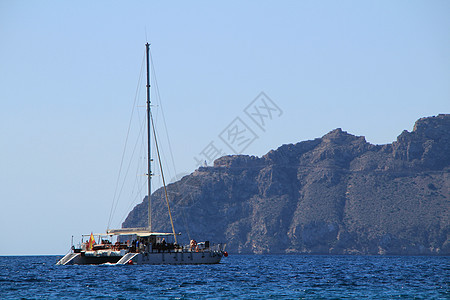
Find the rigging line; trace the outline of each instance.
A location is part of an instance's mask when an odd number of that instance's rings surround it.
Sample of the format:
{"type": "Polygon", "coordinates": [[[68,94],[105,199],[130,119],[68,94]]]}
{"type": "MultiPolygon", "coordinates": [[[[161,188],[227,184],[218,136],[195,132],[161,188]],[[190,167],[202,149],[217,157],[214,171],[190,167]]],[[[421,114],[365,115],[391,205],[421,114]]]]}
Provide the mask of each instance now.
{"type": "Polygon", "coordinates": [[[133,106],[130,118],[125,141],[120,165],[115,189],[109,217],[107,228],[109,230],[112,220],[114,212],[115,201],[116,202],[118,202],[118,198],[116,198],[118,188],[122,170],[124,160],[128,142],[132,121],[135,109],[139,91],[140,89],[140,84],[142,79],[143,69],[145,60],[145,56],[144,54],[143,59],[141,64],[141,68],[135,94],[134,103],[133,101],[133,106]]]}
{"type": "MultiPolygon", "coordinates": [[[[154,94],[153,99],[155,99],[154,103],[157,105],[153,105],[159,108],[161,103],[161,96],[160,98],[159,90],[154,89],[154,94]]],[[[158,109],[155,115],[155,110],[153,110],[153,120],[154,124],[157,124],[160,116],[160,110],[162,113],[162,110],[158,109]]],[[[161,155],[161,160],[165,162],[164,163],[165,166],[169,166],[166,159],[164,152],[162,152],[161,155]]],[[[154,66],[152,64],[152,78],[156,79],[154,70],[154,66]]],[[[159,178],[158,182],[158,186],[162,186],[161,178],[159,178]]],[[[171,173],[169,168],[169,171],[168,169],[169,177],[171,173]]],[[[162,142],[161,138],[160,140],[159,138],[159,142],[162,142]]],[[[151,58],[151,63],[153,63],[153,61],[151,58]]],[[[156,87],[156,82],[155,85],[156,87]]]]}
{"type": "Polygon", "coordinates": [[[172,229],[174,237],[175,244],[177,244],[177,240],[173,222],[168,196],[164,177],[163,172],[160,155],[156,136],[155,128],[153,120],[152,114],[150,114],[151,123],[153,132],[154,142],[155,142],[158,159],[161,175],[162,180],[165,194],[165,196],[168,208],[172,229]]]}
{"type": "MultiPolygon", "coordinates": [[[[142,169],[144,165],[140,163],[136,163],[135,178],[131,192],[130,202],[128,204],[128,208],[124,212],[123,216],[118,221],[125,221],[126,217],[131,211],[133,204],[135,204],[137,200],[142,194],[143,187],[145,187],[147,183],[147,180],[143,180],[141,179],[148,176],[139,176],[146,173],[146,171],[142,169]]],[[[141,143],[140,147],[136,147],[141,151],[137,154],[140,159],[138,161],[146,155],[143,150],[145,147],[145,138],[143,133],[146,122],[146,119],[140,121],[141,125],[140,133],[136,140],[136,146],[141,143]]]]}
{"type": "Polygon", "coordinates": [[[188,239],[191,240],[190,232],[188,228],[187,219],[185,211],[185,208],[183,207],[181,207],[182,215],[182,219],[185,226],[186,231],[188,236],[188,239]]]}
{"type": "MultiPolygon", "coordinates": [[[[153,59],[151,59],[151,69],[153,73],[152,79],[153,78],[154,78],[156,97],[158,100],[161,107],[161,111],[163,120],[163,123],[165,128],[167,141],[169,147],[171,159],[172,159],[172,163],[175,174],[176,177],[177,173],[175,162],[173,155],[173,152],[168,132],[167,125],[161,100],[161,97],[157,80],[155,68],[153,61],[153,59]]],[[[183,222],[184,220],[186,230],[188,233],[189,238],[190,238],[190,234],[188,226],[187,227],[186,213],[187,212],[183,211],[184,217],[183,222]]],[[[150,50],[150,56],[152,55],[150,50]]]]}
{"type": "MultiPolygon", "coordinates": [[[[134,158],[137,147],[138,144],[140,139],[138,138],[135,143],[130,159],[128,165],[125,175],[123,179],[122,185],[119,192],[118,199],[119,199],[123,191],[123,189],[125,185],[126,179],[128,175],[130,168],[131,167],[133,158],[134,158]]],[[[118,202],[119,201],[116,201],[115,206],[113,212],[114,215],[117,208],[118,202]]],[[[141,136],[143,131],[143,125],[141,125],[139,136],[141,136]]]]}
{"type": "MultiPolygon", "coordinates": [[[[137,154],[138,158],[138,163],[136,164],[135,171],[135,179],[133,185],[133,186],[131,189],[131,194],[136,190],[136,186],[138,186],[142,180],[139,180],[139,174],[144,174],[141,169],[140,158],[143,157],[142,152],[142,150],[137,154]]],[[[139,135],[136,142],[139,143],[140,139],[139,135]]],[[[139,149],[143,149],[140,146],[139,149]]]]}
{"type": "MultiPolygon", "coordinates": [[[[146,173],[142,169],[143,165],[139,163],[136,164],[135,179],[133,185],[131,189],[131,199],[128,207],[125,211],[123,216],[119,220],[119,222],[124,221],[127,215],[131,210],[133,204],[135,204],[137,199],[142,191],[143,188],[147,182],[142,180],[143,176],[138,175],[146,173]]],[[[144,157],[143,151],[145,142],[144,139],[143,129],[145,125],[145,120],[142,120],[139,118],[141,125],[140,129],[140,133],[137,138],[135,148],[140,141],[142,146],[136,148],[141,149],[140,153],[138,153],[138,157],[144,157]]]]}
{"type": "Polygon", "coordinates": [[[136,202],[138,198],[146,186],[148,182],[144,181],[140,183],[139,188],[136,193],[135,197],[131,200],[127,209],[120,220],[125,220],[127,215],[131,212],[132,207],[136,202]]]}
{"type": "Polygon", "coordinates": [[[151,63],[151,67],[153,74],[152,78],[153,77],[155,85],[155,89],[159,100],[159,104],[161,108],[161,112],[167,140],[170,154],[172,161],[173,168],[176,176],[177,174],[175,162],[171,145],[168,132],[166,121],[160,95],[159,88],[156,75],[155,67],[154,65],[151,51],[150,50],[151,63]]]}
{"type": "MultiPolygon", "coordinates": [[[[122,174],[123,163],[125,159],[122,160],[121,165],[120,171],[116,186],[115,193],[115,201],[113,202],[113,206],[112,211],[110,215],[110,220],[108,224],[108,228],[111,225],[114,214],[115,215],[119,201],[120,198],[122,194],[125,183],[127,181],[129,170],[130,169],[133,158],[135,155],[135,153],[137,145],[135,143],[128,165],[125,175],[123,177],[123,181],[120,189],[118,195],[117,192],[119,186],[120,176],[121,172],[122,174]]],[[[142,133],[142,124],[140,130],[139,135],[143,134],[142,133]]],[[[126,145],[128,145],[128,137],[127,135],[127,140],[126,145]]],[[[126,150],[125,148],[124,151],[126,150]]]]}

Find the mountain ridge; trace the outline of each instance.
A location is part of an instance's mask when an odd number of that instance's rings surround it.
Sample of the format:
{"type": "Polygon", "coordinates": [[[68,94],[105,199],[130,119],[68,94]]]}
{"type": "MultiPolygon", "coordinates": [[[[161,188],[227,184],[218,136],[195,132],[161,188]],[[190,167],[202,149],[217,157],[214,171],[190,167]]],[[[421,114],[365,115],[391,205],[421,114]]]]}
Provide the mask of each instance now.
{"type": "MultiPolygon", "coordinates": [[[[317,139],[283,145],[260,157],[241,155],[224,156],[216,160],[212,167],[202,167],[167,187],[176,228],[185,228],[188,234],[183,237],[186,241],[192,237],[214,241],[226,242],[228,251],[238,253],[291,253],[338,254],[450,255],[450,222],[449,214],[450,182],[450,114],[441,114],[434,117],[428,117],[417,120],[411,132],[403,131],[393,143],[382,145],[374,145],[367,142],[363,136],[355,136],[337,128],[317,139]]],[[[155,230],[169,230],[167,211],[163,199],[163,192],[160,188],[152,196],[154,207],[153,217],[155,230]]],[[[146,198],[130,212],[122,227],[147,226],[146,198]]]]}

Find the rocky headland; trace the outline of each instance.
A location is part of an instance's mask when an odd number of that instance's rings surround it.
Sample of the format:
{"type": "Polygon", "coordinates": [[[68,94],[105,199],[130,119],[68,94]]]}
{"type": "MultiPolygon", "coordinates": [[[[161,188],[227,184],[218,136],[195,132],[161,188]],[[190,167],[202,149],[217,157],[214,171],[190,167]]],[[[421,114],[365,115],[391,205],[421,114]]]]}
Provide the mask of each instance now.
{"type": "MultiPolygon", "coordinates": [[[[240,155],[226,156],[217,159],[212,167],[202,167],[168,187],[175,227],[179,231],[183,231],[184,243],[190,238],[226,243],[228,252],[237,253],[379,254],[394,255],[450,255],[450,114],[416,120],[413,132],[403,131],[394,143],[383,145],[374,145],[367,142],[363,136],[355,136],[340,129],[336,129],[317,139],[282,146],[261,157],[240,155]]],[[[163,191],[159,189],[152,194],[154,230],[171,232],[163,191]]],[[[147,227],[147,198],[129,213],[122,227],[147,227]]]]}

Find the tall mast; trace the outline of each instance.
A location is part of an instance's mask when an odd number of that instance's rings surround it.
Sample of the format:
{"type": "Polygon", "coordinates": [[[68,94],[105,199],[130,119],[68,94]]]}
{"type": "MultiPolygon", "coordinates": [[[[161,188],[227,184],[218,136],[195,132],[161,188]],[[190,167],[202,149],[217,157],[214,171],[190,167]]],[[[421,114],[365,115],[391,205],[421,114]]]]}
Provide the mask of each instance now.
{"type": "Polygon", "coordinates": [[[151,168],[151,135],[150,120],[151,116],[150,103],[150,65],[149,54],[150,44],[146,42],[146,52],[147,74],[146,92],[147,106],[147,145],[148,149],[147,153],[148,173],[148,228],[151,233],[152,231],[152,227],[151,206],[151,175],[152,177],[151,168]]]}

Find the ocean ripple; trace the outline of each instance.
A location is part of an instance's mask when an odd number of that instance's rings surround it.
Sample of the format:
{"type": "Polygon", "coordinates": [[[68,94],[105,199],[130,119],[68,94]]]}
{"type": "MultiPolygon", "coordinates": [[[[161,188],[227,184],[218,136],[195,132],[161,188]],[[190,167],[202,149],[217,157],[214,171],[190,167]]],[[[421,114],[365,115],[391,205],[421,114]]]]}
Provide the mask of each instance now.
{"type": "Polygon", "coordinates": [[[314,256],[292,255],[230,255],[217,265],[151,266],[118,266],[114,265],[92,266],[56,266],[57,256],[47,256],[0,257],[0,299],[71,299],[75,298],[116,299],[141,299],[145,298],[178,299],[196,299],[200,298],[227,299],[259,299],[264,298],[287,299],[309,299],[313,298],[332,299],[390,299],[395,298],[418,299],[450,299],[449,280],[450,276],[449,257],[396,257],[374,256],[314,256]]]}

